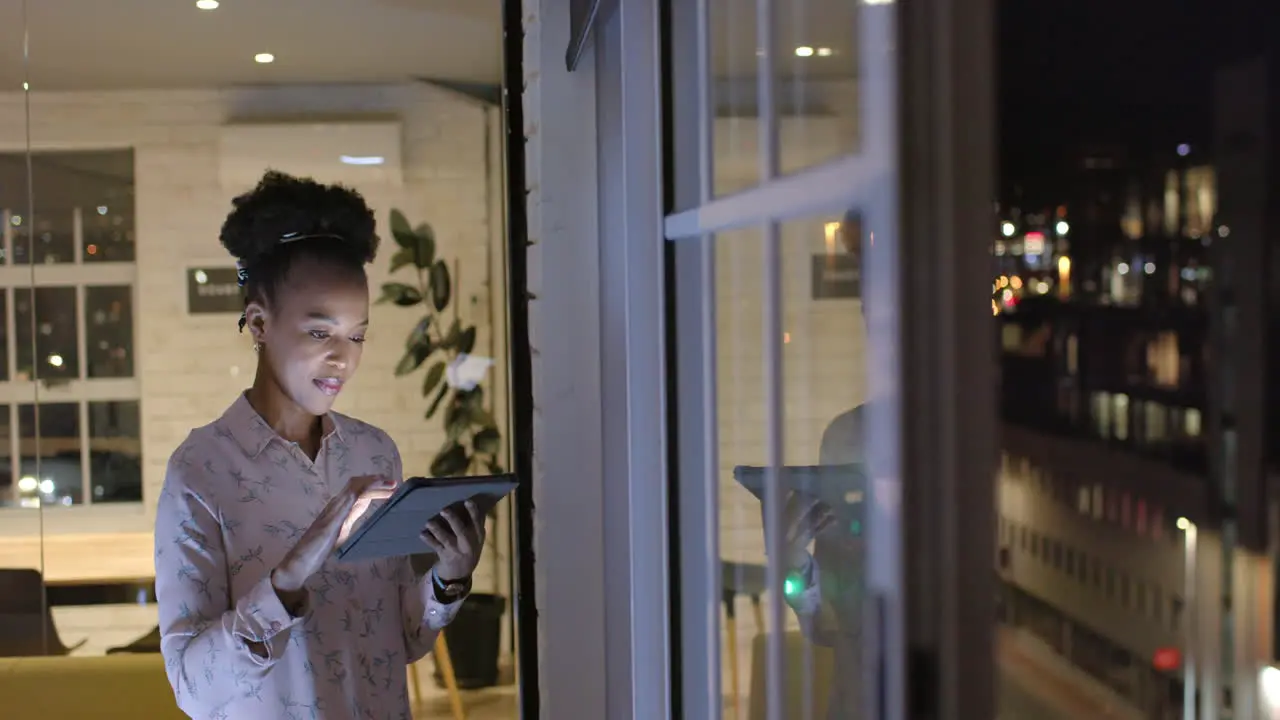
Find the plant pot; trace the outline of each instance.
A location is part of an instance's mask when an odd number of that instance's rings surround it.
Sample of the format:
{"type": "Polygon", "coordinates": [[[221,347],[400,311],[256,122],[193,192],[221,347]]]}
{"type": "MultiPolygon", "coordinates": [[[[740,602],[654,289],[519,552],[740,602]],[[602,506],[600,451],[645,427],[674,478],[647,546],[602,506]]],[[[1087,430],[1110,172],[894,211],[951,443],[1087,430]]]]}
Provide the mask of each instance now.
{"type": "MultiPolygon", "coordinates": [[[[462,689],[475,689],[497,685],[499,674],[499,657],[502,620],[505,609],[505,597],[480,592],[469,596],[463,603],[454,619],[445,629],[445,637],[458,687],[462,689]]],[[[435,664],[434,678],[438,687],[445,687],[438,658],[435,664]]]]}

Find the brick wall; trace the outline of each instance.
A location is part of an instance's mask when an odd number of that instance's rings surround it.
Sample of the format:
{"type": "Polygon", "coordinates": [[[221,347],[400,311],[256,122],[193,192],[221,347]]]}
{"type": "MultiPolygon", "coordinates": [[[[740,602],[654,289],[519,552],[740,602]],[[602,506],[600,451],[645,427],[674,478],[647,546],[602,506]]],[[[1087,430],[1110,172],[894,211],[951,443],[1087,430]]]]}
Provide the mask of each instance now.
{"type": "MultiPolygon", "coordinates": [[[[389,208],[400,208],[413,220],[433,223],[440,253],[461,262],[460,290],[455,290],[463,314],[482,326],[477,352],[489,353],[487,267],[500,234],[491,173],[502,166],[486,166],[487,152],[500,163],[487,123],[497,118],[472,100],[423,84],[377,86],[276,87],[216,91],[32,94],[31,141],[37,149],[134,148],[136,153],[137,231],[136,358],[142,388],[144,508],[71,508],[46,511],[45,533],[96,531],[119,534],[122,557],[115,571],[147,570],[151,563],[149,544],[138,539],[150,530],[153,508],[169,454],[191,429],[216,417],[252,379],[255,360],[247,336],[236,334],[236,316],[189,316],[186,311],[185,268],[204,264],[231,264],[216,237],[232,196],[243,189],[219,186],[217,128],[231,119],[393,116],[402,120],[403,185],[361,186],[385,230],[389,208]]],[[[426,403],[420,395],[420,378],[398,379],[391,374],[416,313],[392,307],[375,306],[362,370],[338,402],[338,409],[383,427],[398,443],[408,472],[425,473],[429,458],[444,438],[437,421],[423,420],[426,403]]],[[[25,130],[20,96],[0,94],[0,151],[22,150],[25,130]]],[[[16,536],[14,546],[30,547],[30,534],[37,531],[34,513],[12,511],[0,515],[0,535],[16,536]]],[[[96,573],[56,551],[45,559],[52,574],[96,573]]],[[[390,251],[386,247],[370,271],[374,289],[385,280],[390,251]]],[[[0,537],[0,565],[31,560],[7,557],[0,537]]],[[[505,378],[504,367],[492,377],[505,378]]]]}

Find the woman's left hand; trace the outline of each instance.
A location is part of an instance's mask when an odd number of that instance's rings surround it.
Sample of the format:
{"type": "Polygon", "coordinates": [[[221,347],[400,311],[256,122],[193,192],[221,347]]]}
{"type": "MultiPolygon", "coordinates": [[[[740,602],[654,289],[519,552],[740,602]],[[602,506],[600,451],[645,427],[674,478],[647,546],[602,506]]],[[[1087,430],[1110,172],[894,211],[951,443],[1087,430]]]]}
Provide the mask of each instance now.
{"type": "Polygon", "coordinates": [[[421,538],[438,555],[435,570],[438,577],[445,581],[461,580],[470,576],[479,562],[485,539],[485,518],[473,501],[467,501],[460,506],[448,507],[438,516],[427,523],[421,534],[421,538]]]}

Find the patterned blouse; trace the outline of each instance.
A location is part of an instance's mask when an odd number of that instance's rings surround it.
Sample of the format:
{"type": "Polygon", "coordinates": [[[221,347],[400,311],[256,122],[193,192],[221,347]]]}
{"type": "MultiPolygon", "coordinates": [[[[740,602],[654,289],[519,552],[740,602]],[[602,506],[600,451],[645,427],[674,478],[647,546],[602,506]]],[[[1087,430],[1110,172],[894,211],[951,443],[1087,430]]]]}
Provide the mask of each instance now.
{"type": "Polygon", "coordinates": [[[247,720],[385,720],[411,717],[406,682],[406,665],[424,656],[463,601],[444,606],[435,599],[430,578],[416,578],[407,557],[344,564],[332,558],[306,583],[307,602],[291,616],[271,587],[269,574],[329,500],[352,476],[379,475],[402,481],[401,459],[394,443],[382,430],[334,412],[323,418],[323,442],[314,462],[296,445],[278,436],[241,395],[217,421],[193,431],[171,457],[157,511],[155,539],[156,584],[164,660],[179,707],[193,718],[247,720]],[[265,644],[266,658],[250,651],[249,642],[265,644]]]}

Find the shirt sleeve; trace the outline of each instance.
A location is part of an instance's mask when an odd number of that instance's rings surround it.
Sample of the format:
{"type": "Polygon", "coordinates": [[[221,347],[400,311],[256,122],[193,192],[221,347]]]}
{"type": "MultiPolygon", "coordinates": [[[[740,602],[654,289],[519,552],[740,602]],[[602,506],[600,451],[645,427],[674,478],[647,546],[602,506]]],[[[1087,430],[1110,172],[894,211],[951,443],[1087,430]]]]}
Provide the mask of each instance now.
{"type": "Polygon", "coordinates": [[[809,577],[808,584],[801,591],[786,595],[784,599],[797,615],[802,633],[814,645],[831,646],[834,641],[831,618],[834,611],[825,601],[822,593],[820,568],[813,556],[808,556],[806,571],[801,575],[809,577]]]}
{"type": "Polygon", "coordinates": [[[291,615],[272,587],[269,574],[233,603],[228,586],[229,575],[219,515],[192,485],[193,474],[200,471],[171,459],[158,505],[155,533],[156,592],[160,623],[161,651],[178,706],[191,717],[209,717],[236,698],[256,693],[267,673],[286,650],[291,630],[300,622],[305,609],[296,607],[291,615]],[[266,649],[264,656],[252,651],[250,642],[266,649]]]}
{"type": "MultiPolygon", "coordinates": [[[[408,558],[404,558],[399,570],[400,582],[401,617],[408,663],[413,663],[432,651],[440,631],[454,619],[465,598],[446,605],[436,600],[431,573],[427,573],[421,578],[417,577],[408,558]]],[[[403,468],[400,454],[393,444],[393,478],[397,484],[403,481],[403,468]]]]}
{"type": "Polygon", "coordinates": [[[807,563],[805,571],[801,575],[810,578],[809,583],[801,591],[786,596],[786,601],[798,615],[813,615],[820,611],[822,599],[820,587],[820,579],[816,562],[812,557],[807,555],[807,563]]]}

